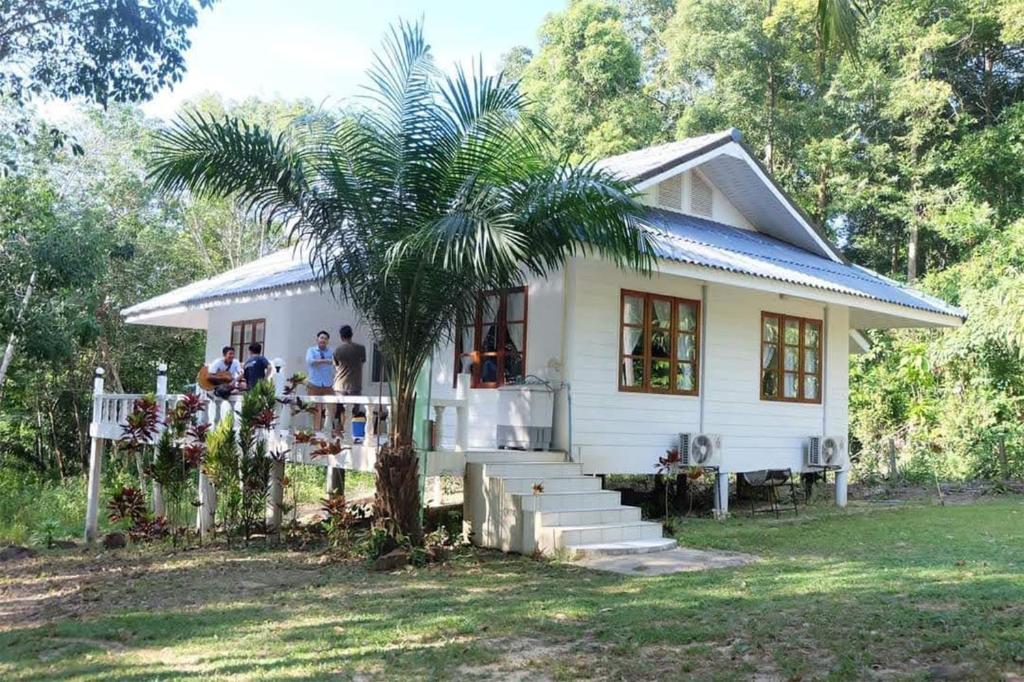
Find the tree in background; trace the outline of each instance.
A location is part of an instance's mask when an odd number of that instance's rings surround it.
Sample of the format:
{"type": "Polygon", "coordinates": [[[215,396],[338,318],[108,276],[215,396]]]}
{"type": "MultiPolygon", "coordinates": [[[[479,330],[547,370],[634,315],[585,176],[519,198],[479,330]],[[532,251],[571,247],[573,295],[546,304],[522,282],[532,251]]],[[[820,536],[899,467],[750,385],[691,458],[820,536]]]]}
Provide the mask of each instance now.
{"type": "Polygon", "coordinates": [[[621,11],[614,4],[601,0],[575,0],[564,12],[549,14],[539,32],[540,49],[523,68],[522,89],[549,121],[558,147],[563,153],[580,157],[601,157],[642,147],[658,138],[661,129],[658,110],[645,92],[641,57],[627,32],[621,11]]]}
{"type": "Polygon", "coordinates": [[[320,277],[364,316],[381,348],[391,382],[392,402],[388,444],[377,452],[375,519],[392,536],[420,542],[417,454],[412,439],[416,380],[427,360],[451,334],[455,321],[474,315],[480,293],[519,284],[526,274],[543,275],[559,267],[565,258],[586,248],[629,268],[648,268],[652,249],[635,222],[642,210],[622,184],[590,165],[561,163],[548,159],[544,120],[531,110],[513,82],[460,71],[444,77],[437,70],[419,25],[402,25],[387,38],[368,75],[373,83],[371,106],[338,119],[306,117],[280,135],[232,118],[218,119],[195,114],[184,117],[160,137],[152,168],[153,182],[169,190],[187,189],[201,195],[232,196],[262,216],[283,215],[293,222],[293,232],[304,240],[320,277]]]}
{"type": "Polygon", "coordinates": [[[137,0],[4,0],[0,5],[0,96],[20,103],[36,97],[54,97],[66,100],[78,98],[105,105],[109,102],[136,102],[150,99],[157,91],[180,80],[185,70],[184,55],[190,44],[187,32],[197,24],[199,8],[211,7],[215,0],[163,0],[159,2],[144,2],[137,0]]]}

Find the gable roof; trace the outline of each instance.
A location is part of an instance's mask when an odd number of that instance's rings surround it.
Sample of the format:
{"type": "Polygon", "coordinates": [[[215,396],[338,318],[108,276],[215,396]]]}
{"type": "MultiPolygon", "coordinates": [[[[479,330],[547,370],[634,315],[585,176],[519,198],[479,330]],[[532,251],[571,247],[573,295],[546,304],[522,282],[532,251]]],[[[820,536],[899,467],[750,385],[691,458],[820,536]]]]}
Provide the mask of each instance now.
{"type": "Polygon", "coordinates": [[[643,189],[696,166],[758,230],[839,262],[849,263],[839,249],[831,243],[823,231],[781,187],[744,142],[739,130],[732,128],[724,131],[703,135],[606,158],[595,164],[600,168],[607,170],[643,189]]]}
{"type": "Polygon", "coordinates": [[[639,183],[654,177],[678,165],[712,150],[728,142],[741,140],[739,130],[733,129],[689,138],[679,141],[654,146],[602,159],[596,163],[597,167],[634,183],[639,183]]]}
{"type": "MultiPolygon", "coordinates": [[[[643,226],[651,236],[657,256],[666,260],[796,285],[903,307],[952,318],[964,319],[964,311],[863,268],[834,261],[761,233],[734,227],[703,218],[652,208],[643,226]]],[[[216,276],[192,283],[125,309],[121,312],[128,322],[142,323],[162,315],[291,293],[319,291],[317,275],[300,249],[287,248],[216,276]]]]}
{"type": "Polygon", "coordinates": [[[658,209],[651,209],[645,226],[652,237],[656,254],[664,259],[784,282],[891,304],[935,314],[963,319],[965,312],[940,300],[859,266],[836,262],[761,233],[742,229],[694,216],[658,209]]]}

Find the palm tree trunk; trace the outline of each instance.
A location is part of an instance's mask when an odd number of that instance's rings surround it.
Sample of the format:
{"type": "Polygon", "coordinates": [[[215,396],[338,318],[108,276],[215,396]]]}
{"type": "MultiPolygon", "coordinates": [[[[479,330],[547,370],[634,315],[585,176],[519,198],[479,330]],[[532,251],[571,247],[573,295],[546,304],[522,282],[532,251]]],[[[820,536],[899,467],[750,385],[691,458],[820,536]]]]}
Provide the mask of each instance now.
{"type": "Polygon", "coordinates": [[[393,540],[403,537],[415,546],[422,544],[422,529],[420,521],[420,507],[418,459],[413,438],[413,426],[415,418],[415,397],[414,393],[416,372],[411,371],[409,363],[400,360],[395,363],[394,398],[391,411],[388,444],[379,449],[375,467],[376,485],[374,509],[375,525],[385,530],[393,540]]]}

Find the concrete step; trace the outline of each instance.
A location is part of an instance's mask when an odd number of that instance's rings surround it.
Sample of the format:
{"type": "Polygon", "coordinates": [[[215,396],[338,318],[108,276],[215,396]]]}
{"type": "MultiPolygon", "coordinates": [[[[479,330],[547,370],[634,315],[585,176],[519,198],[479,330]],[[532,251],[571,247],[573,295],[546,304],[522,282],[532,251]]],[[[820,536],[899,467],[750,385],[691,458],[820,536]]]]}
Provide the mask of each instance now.
{"type": "Polygon", "coordinates": [[[582,476],[582,464],[555,462],[537,462],[533,461],[513,462],[506,461],[483,463],[483,476],[507,478],[554,477],[567,477],[582,476]]]}
{"type": "Polygon", "coordinates": [[[526,511],[555,511],[610,508],[620,505],[621,495],[619,491],[604,490],[565,492],[551,492],[547,491],[539,494],[527,493],[517,493],[506,496],[512,507],[526,511]]]}
{"type": "Polygon", "coordinates": [[[641,511],[639,507],[619,506],[597,509],[579,509],[544,511],[540,514],[542,527],[563,526],[598,525],[604,523],[621,523],[641,520],[641,511]]]}
{"type": "Polygon", "coordinates": [[[652,539],[570,545],[565,548],[577,558],[607,556],[616,556],[653,553],[674,550],[677,546],[677,540],[670,538],[663,538],[659,539],[652,539]]]}
{"type": "Polygon", "coordinates": [[[501,463],[521,461],[526,462],[567,462],[566,452],[562,451],[534,451],[500,450],[470,450],[465,453],[466,461],[470,463],[501,463]]]}
{"type": "MultiPolygon", "coordinates": [[[[542,492],[574,492],[601,491],[601,480],[595,477],[581,476],[555,477],[538,476],[520,478],[504,477],[500,478],[505,494],[526,493],[534,493],[534,487],[538,485],[542,486],[542,492]]],[[[490,477],[490,483],[491,489],[500,489],[496,487],[497,482],[494,477],[490,477]]]]}
{"type": "Polygon", "coordinates": [[[660,523],[640,521],[579,526],[562,526],[542,527],[540,537],[540,546],[546,551],[572,546],[588,544],[613,543],[635,540],[657,540],[662,538],[662,527],[660,523]]]}

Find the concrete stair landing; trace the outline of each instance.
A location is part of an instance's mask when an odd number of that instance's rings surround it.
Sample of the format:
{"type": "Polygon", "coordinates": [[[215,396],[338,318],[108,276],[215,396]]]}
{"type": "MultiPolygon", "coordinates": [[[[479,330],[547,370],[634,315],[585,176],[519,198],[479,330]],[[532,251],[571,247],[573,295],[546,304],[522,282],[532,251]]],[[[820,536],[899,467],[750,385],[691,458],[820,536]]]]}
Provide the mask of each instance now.
{"type": "Polygon", "coordinates": [[[528,554],[538,551],[546,555],[565,552],[572,556],[612,556],[667,551],[677,546],[675,540],[663,538],[661,524],[641,520],[639,508],[621,505],[620,493],[601,489],[600,479],[583,474],[581,466],[567,461],[562,453],[542,452],[497,451],[467,459],[465,492],[465,529],[474,545],[528,554]]]}

